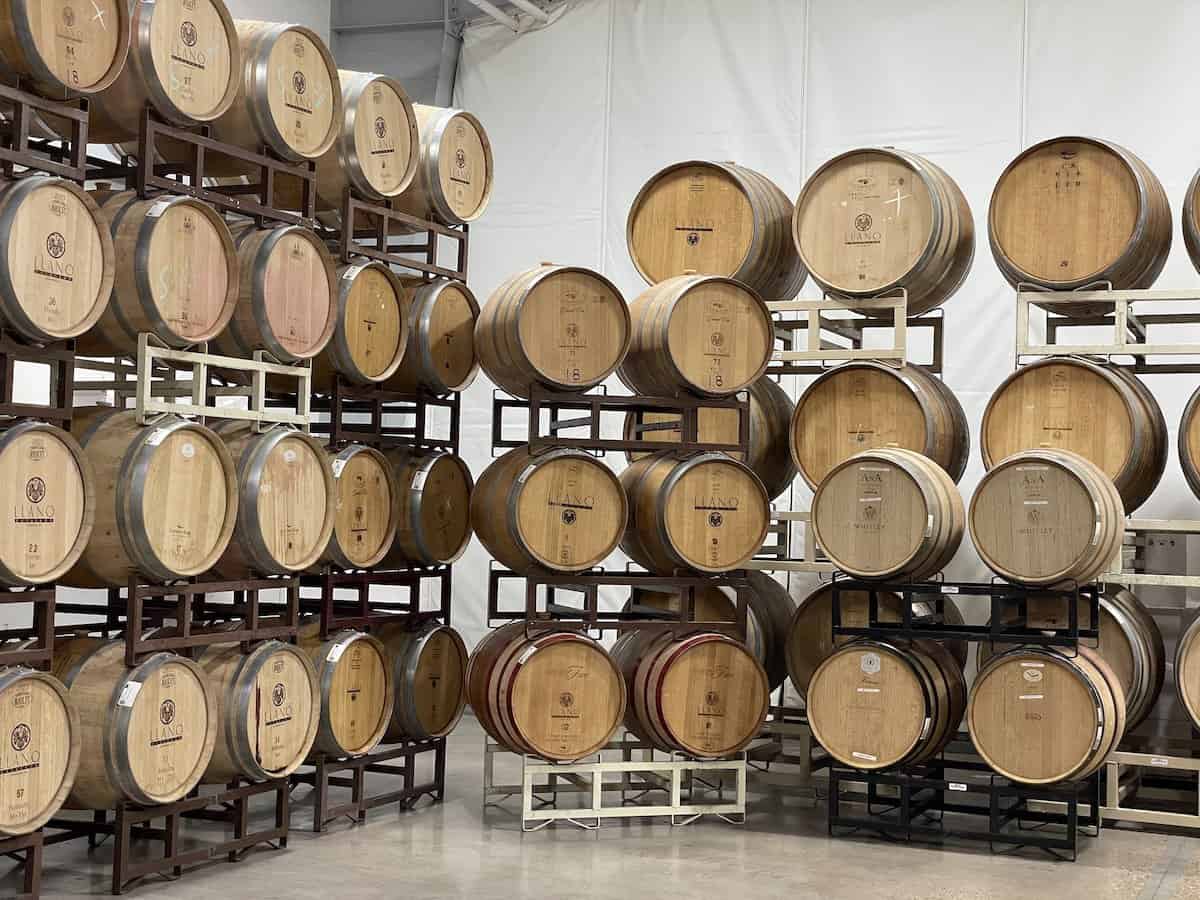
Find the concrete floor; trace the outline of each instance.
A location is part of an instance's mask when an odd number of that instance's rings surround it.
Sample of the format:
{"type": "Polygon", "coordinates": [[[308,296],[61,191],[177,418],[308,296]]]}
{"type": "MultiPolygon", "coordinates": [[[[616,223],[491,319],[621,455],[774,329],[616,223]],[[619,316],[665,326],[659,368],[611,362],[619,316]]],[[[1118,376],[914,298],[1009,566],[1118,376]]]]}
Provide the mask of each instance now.
{"type": "MultiPolygon", "coordinates": [[[[754,900],[817,898],[1081,898],[1200,898],[1200,839],[1107,829],[1100,840],[1087,840],[1076,863],[1057,862],[1030,850],[1019,856],[991,855],[985,848],[908,846],[866,838],[827,838],[822,810],[802,798],[757,797],[744,827],[706,820],[674,829],[660,819],[651,824],[607,823],[600,831],[587,833],[565,826],[523,835],[516,817],[497,810],[480,811],[482,731],[468,718],[451,739],[446,802],[399,815],[393,808],[375,811],[364,825],[334,824],[332,832],[318,837],[303,829],[312,822],[306,787],[295,792],[294,832],[288,851],[257,851],[240,864],[214,863],[172,882],[152,878],[131,889],[134,898],[280,898],[286,900],[353,898],[471,898],[475,900],[518,898],[625,900],[703,897],[754,900]]],[[[74,842],[47,849],[43,897],[75,897],[107,894],[111,851],[103,846],[89,856],[83,843],[74,842]]],[[[12,874],[0,882],[0,896],[8,896],[16,889],[12,874]]]]}

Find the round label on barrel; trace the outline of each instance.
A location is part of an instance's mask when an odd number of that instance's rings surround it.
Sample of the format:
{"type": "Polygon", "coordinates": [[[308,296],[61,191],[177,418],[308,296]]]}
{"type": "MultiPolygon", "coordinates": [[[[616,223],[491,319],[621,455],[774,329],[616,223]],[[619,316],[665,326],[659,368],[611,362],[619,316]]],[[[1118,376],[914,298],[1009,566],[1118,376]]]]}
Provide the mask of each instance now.
{"type": "Polygon", "coordinates": [[[383,464],[373,453],[360,452],[348,458],[336,480],[336,502],[335,531],[338,543],[349,560],[357,566],[371,565],[379,555],[389,531],[393,500],[383,464]]]}
{"type": "Polygon", "coordinates": [[[760,668],[745,649],[734,641],[720,640],[697,643],[675,656],[663,676],[658,704],[659,713],[673,737],[691,752],[701,755],[724,755],[741,746],[758,731],[767,701],[767,684],[760,668]]]}
{"type": "Polygon", "coordinates": [[[192,575],[204,571],[223,548],[220,544],[229,498],[226,492],[225,470],[217,448],[208,437],[196,429],[184,428],[170,433],[155,448],[145,473],[141,512],[151,550],[166,567],[180,575],[192,575]]]}
{"type": "Polygon", "coordinates": [[[233,57],[229,35],[214,0],[158,0],[151,13],[150,34],[151,57],[158,79],[172,103],[188,116],[201,121],[209,120],[220,105],[229,87],[233,57]]]}
{"type": "Polygon", "coordinates": [[[491,174],[488,170],[488,159],[483,137],[475,125],[466,117],[456,114],[447,122],[440,141],[438,162],[441,187],[449,207],[460,219],[469,220],[476,216],[487,193],[491,174]]]}
{"type": "Polygon", "coordinates": [[[415,676],[411,687],[416,714],[426,734],[441,734],[452,725],[460,710],[464,689],[466,659],[461,645],[447,629],[439,629],[426,640],[418,659],[415,676]]]}
{"type": "Polygon", "coordinates": [[[268,58],[267,67],[269,72],[267,89],[269,110],[279,132],[294,152],[305,158],[317,157],[328,142],[335,112],[334,91],[340,91],[326,62],[326,58],[313,40],[299,31],[287,30],[274,44],[268,58]]]}
{"type": "Polygon", "coordinates": [[[461,460],[456,457],[440,457],[433,462],[423,480],[419,515],[422,540],[434,559],[448,560],[457,555],[470,535],[470,521],[469,508],[472,485],[468,474],[461,460]]]}
{"type": "MultiPolygon", "coordinates": [[[[812,677],[818,667],[835,649],[853,639],[849,637],[838,637],[835,643],[832,633],[832,587],[824,586],[816,590],[799,604],[788,633],[786,648],[789,674],[798,691],[803,694],[807,691],[812,677]]],[[[869,625],[869,594],[861,591],[839,591],[839,614],[843,627],[864,628],[869,625]]],[[[876,594],[880,621],[901,622],[902,600],[893,592],[881,591],[876,594]]]]}
{"type": "Polygon", "coordinates": [[[746,387],[759,376],[772,350],[774,335],[772,322],[755,296],[739,285],[727,282],[708,281],[690,288],[679,300],[671,312],[667,337],[670,357],[687,380],[701,389],[714,394],[731,394],[746,387]]]}
{"type": "Polygon", "coordinates": [[[355,113],[354,132],[355,153],[362,171],[370,185],[380,194],[386,197],[394,196],[400,189],[414,151],[409,107],[392,86],[383,80],[374,80],[367,84],[360,95],[355,113]]]}
{"type": "MultiPolygon", "coordinates": [[[[621,502],[621,488],[604,464],[585,457],[571,456],[536,465],[520,485],[517,500],[517,524],[522,546],[548,567],[571,567],[598,562],[614,547],[625,525],[621,502]]],[[[505,514],[503,510],[496,510],[497,515],[505,514]]]]}
{"type": "Polygon", "coordinates": [[[914,479],[899,467],[883,460],[873,460],[847,465],[830,475],[821,483],[819,501],[814,503],[813,513],[823,549],[843,567],[858,573],[870,574],[896,571],[913,558],[926,536],[929,512],[920,489],[914,479]]]}
{"type": "Polygon", "coordinates": [[[352,752],[362,752],[384,727],[384,716],[388,711],[385,699],[387,688],[386,661],[371,641],[353,640],[336,661],[327,699],[328,705],[327,717],[338,745],[352,752]]]}
{"type": "Polygon", "coordinates": [[[0,558],[6,568],[17,575],[35,582],[53,574],[62,564],[78,540],[85,512],[83,473],[70,449],[51,431],[28,431],[11,440],[0,454],[0,470],[6,474],[0,482],[0,507],[7,515],[6,527],[0,539],[0,558]]]}
{"type": "Polygon", "coordinates": [[[325,255],[308,232],[290,231],[274,243],[267,263],[263,281],[266,316],[272,333],[280,344],[298,358],[309,358],[322,349],[320,342],[324,336],[331,316],[335,315],[333,293],[325,255]]]}
{"type": "Polygon", "coordinates": [[[253,687],[254,701],[247,705],[247,729],[256,758],[267,772],[282,772],[290,769],[309,748],[309,730],[318,700],[314,695],[308,668],[297,650],[277,650],[270,655],[259,670],[253,687]]]}
{"type": "Polygon", "coordinates": [[[434,364],[443,384],[453,388],[459,387],[470,377],[476,363],[474,331],[477,316],[474,305],[461,288],[450,283],[439,292],[428,319],[428,344],[434,364]]]}
{"type": "Polygon", "coordinates": [[[355,275],[347,300],[342,326],[351,357],[360,371],[370,379],[378,379],[387,371],[401,351],[401,300],[391,280],[376,267],[364,267],[355,275]]]}
{"type": "Polygon", "coordinates": [[[149,286],[157,312],[172,332],[186,339],[202,339],[211,335],[216,323],[224,312],[231,274],[226,254],[226,245],[219,227],[196,201],[173,203],[159,216],[148,221],[154,222],[146,262],[149,286]]]}
{"type": "Polygon", "coordinates": [[[259,486],[258,511],[261,533],[274,558],[287,569],[294,569],[310,560],[320,549],[318,545],[325,521],[325,515],[331,498],[327,497],[324,470],[327,463],[307,441],[293,437],[286,437],[278,442],[268,455],[263,467],[259,486]]]}
{"type": "Polygon", "coordinates": [[[665,501],[665,523],[670,542],[685,560],[701,568],[719,571],[737,567],[758,549],[762,541],[768,517],[768,505],[763,491],[750,472],[736,463],[714,460],[693,465],[673,484],[665,501]]]}
{"type": "Polygon", "coordinates": [[[33,49],[56,78],[71,89],[85,91],[102,81],[112,67],[121,39],[122,28],[127,26],[120,13],[125,0],[35,0],[24,4],[29,16],[29,27],[33,43],[33,49]]]}
{"type": "Polygon", "coordinates": [[[0,693],[0,829],[10,833],[44,814],[62,785],[69,764],[71,743],[79,737],[72,734],[69,714],[62,698],[46,683],[39,678],[25,677],[15,681],[0,693]]]}
{"type": "MultiPolygon", "coordinates": [[[[118,745],[123,745],[132,779],[150,797],[172,796],[198,778],[206,764],[206,750],[211,753],[208,730],[209,708],[204,685],[193,667],[169,660],[150,671],[133,698],[123,705],[132,705],[127,733],[118,738],[118,745]]],[[[140,671],[135,669],[131,676],[137,680],[140,671]]]]}

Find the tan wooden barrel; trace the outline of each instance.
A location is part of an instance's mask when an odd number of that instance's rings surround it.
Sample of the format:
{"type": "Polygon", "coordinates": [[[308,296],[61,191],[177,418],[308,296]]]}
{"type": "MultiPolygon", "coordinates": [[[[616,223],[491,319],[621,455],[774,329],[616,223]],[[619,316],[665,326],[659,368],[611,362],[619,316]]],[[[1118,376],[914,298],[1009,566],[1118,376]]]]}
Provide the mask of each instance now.
{"type": "MultiPolygon", "coordinates": [[[[751,384],[748,390],[749,402],[749,445],[748,460],[740,452],[729,454],[744,463],[758,475],[771,499],[777,498],[789,488],[796,474],[788,446],[788,436],[794,405],[786,392],[771,377],[763,376],[751,384]]],[[[625,417],[624,434],[626,440],[638,439],[673,444],[681,440],[680,414],[676,413],[654,412],[629,412],[625,417]],[[647,430],[638,435],[639,416],[641,425],[674,423],[675,428],[647,430]]],[[[698,439],[706,442],[739,444],[739,416],[736,410],[701,407],[697,414],[698,439]]],[[[642,457],[647,452],[626,452],[629,462],[642,457]]]]}
{"type": "Polygon", "coordinates": [[[235,463],[220,437],[200,424],[169,415],[146,427],[136,425],[135,412],[92,407],[75,409],[71,427],[95,473],[98,489],[95,522],[90,540],[78,562],[61,580],[66,584],[81,587],[125,587],[132,571],[154,583],[201,575],[219,560],[231,540],[239,508],[235,463]]]}
{"type": "Polygon", "coordinates": [[[148,806],[180,800],[200,781],[213,754],[217,732],[217,700],[205,672],[192,660],[169,653],[155,653],[131,669],[125,666],[125,641],[80,636],[56,643],[52,671],[66,685],[80,720],[80,758],[78,772],[66,806],[75,809],[111,809],[124,800],[148,806]]]}
{"type": "Polygon", "coordinates": [[[464,641],[453,628],[433,620],[414,628],[405,624],[389,623],[378,628],[376,635],[386,648],[393,671],[395,702],[385,741],[391,743],[406,740],[422,740],[450,734],[461,718],[466,705],[466,670],[468,654],[464,641]]]}
{"type": "Polygon", "coordinates": [[[1044,358],[1021,368],[1007,378],[993,394],[985,410],[981,428],[981,448],[985,467],[989,468],[1015,452],[1048,448],[1070,451],[1085,457],[1113,480],[1128,514],[1144,503],[1156,487],[1166,466],[1169,441],[1166,424],[1158,403],[1138,377],[1120,366],[1106,365],[1086,358],[1044,358]]]}
{"type": "Polygon", "coordinates": [[[223,0],[134,0],[130,3],[131,41],[126,64],[112,85],[94,97],[90,105],[89,138],[95,144],[138,139],[143,111],[148,104],[164,121],[181,127],[214,120],[227,110],[235,99],[241,74],[241,53],[233,21],[223,0]]]}
{"type": "Polygon", "coordinates": [[[982,478],[971,500],[969,515],[970,533],[979,557],[991,570],[1011,581],[1034,586],[1090,583],[1106,570],[1118,552],[1124,533],[1124,517],[1120,497],[1110,479],[1087,459],[1068,451],[1047,449],[1012,454],[982,478]]]}
{"type": "Polygon", "coordinates": [[[210,205],[186,196],[165,196],[141,201],[134,191],[115,193],[100,191],[101,213],[109,224],[116,253],[115,279],[111,300],[94,329],[77,342],[82,353],[96,355],[136,352],[139,333],[150,332],[173,348],[210,340],[222,332],[233,316],[238,297],[239,263],[231,234],[220,215],[210,205]]]}
{"type": "Polygon", "coordinates": [[[625,685],[613,660],[598,642],[578,632],[552,632],[527,635],[524,622],[514,622],[488,633],[475,647],[466,671],[467,699],[488,736],[510,751],[538,756],[553,761],[572,761],[593,754],[610,740],[622,721],[625,710],[625,685]]]}
{"type": "Polygon", "coordinates": [[[205,783],[229,783],[240,777],[258,780],[284,778],[304,763],[314,742],[320,718],[320,695],[315,669],[307,654],[293,645],[272,640],[257,644],[249,653],[244,653],[239,643],[210,646],[197,661],[212,685],[217,707],[217,736],[213,756],[202,778],[205,783]]]}
{"type": "Polygon", "coordinates": [[[807,276],[790,235],[793,205],[781,189],[760,172],[732,163],[694,160],[676,163],[659,171],[641,188],[630,209],[626,230],[627,244],[635,267],[649,285],[690,272],[730,277],[748,285],[767,299],[789,300],[797,295],[807,276]]]}
{"type": "Polygon", "coordinates": [[[412,394],[424,391],[440,396],[463,391],[474,381],[479,368],[475,345],[475,327],[481,311],[474,295],[464,283],[443,279],[432,281],[406,281],[404,287],[408,340],[403,363],[386,383],[386,388],[412,394]]]}
{"type": "Polygon", "coordinates": [[[388,557],[389,561],[428,566],[450,564],[461,556],[471,539],[470,499],[474,483],[468,466],[461,457],[445,451],[416,452],[398,447],[386,454],[394,472],[396,487],[396,536],[388,557]]]}
{"type": "Polygon", "coordinates": [[[0,324],[27,340],[42,343],[79,337],[95,325],[107,308],[114,281],[115,263],[113,243],[105,221],[95,202],[76,184],[61,178],[33,175],[0,184],[0,246],[7,248],[0,261],[0,324]]]}
{"type": "Polygon", "coordinates": [[[746,466],[720,453],[682,454],[665,451],[638,459],[623,471],[619,477],[628,499],[628,524],[620,546],[625,553],[652,572],[671,574],[677,570],[695,570],[712,573],[740,568],[759,550],[767,534],[771,505],[761,482],[746,466]]]}
{"type": "Polygon", "coordinates": [[[907,644],[861,639],[837,649],[819,665],[808,686],[806,707],[814,738],[838,761],[857,769],[874,770],[920,763],[938,754],[956,733],[967,704],[967,689],[961,666],[945,648],[933,641],[915,641],[907,644]]]}
{"type": "Polygon", "coordinates": [[[471,525],[482,544],[496,561],[516,572],[539,568],[571,572],[586,570],[601,563],[617,546],[626,523],[628,504],[623,486],[605,464],[589,454],[571,448],[533,454],[524,446],[515,448],[491,463],[480,476],[470,497],[471,525]]]}
{"type": "Polygon", "coordinates": [[[1178,453],[1181,467],[1186,481],[1193,492],[1200,498],[1200,387],[1191,396],[1185,408],[1178,431],[1178,453]]]}
{"type": "Polygon", "coordinates": [[[793,234],[801,259],[814,280],[828,292],[852,300],[905,288],[908,315],[917,315],[939,306],[957,292],[970,268],[974,253],[974,227],[971,211],[958,185],[941,168],[919,155],[891,148],[861,148],[842,153],[823,164],[804,184],[794,209],[793,234]]]}
{"type": "MultiPolygon", "coordinates": [[[[1003,276],[1012,284],[1025,283],[1051,290],[1072,290],[1107,281],[1116,289],[1149,288],[1161,271],[1170,249],[1172,224],[1168,199],[1158,179],[1136,155],[1115,143],[1087,137],[1058,137],[1036,144],[1015,157],[998,179],[989,207],[988,228],[993,256],[1003,276]]],[[[1092,315],[1112,309],[1110,304],[1048,304],[1044,306],[1065,315],[1092,315]]]]}
{"type": "Polygon", "coordinates": [[[408,339],[408,322],[404,315],[402,283],[389,267],[379,262],[372,261],[338,268],[336,282],[337,304],[334,334],[324,350],[314,361],[313,388],[329,392],[337,376],[352,385],[369,386],[384,382],[396,372],[402,362],[408,339]]]}
{"type": "Polygon", "coordinates": [[[834,467],[817,488],[812,503],[811,524],[818,544],[837,568],[853,576],[871,580],[906,578],[919,581],[941,570],[956,553],[964,531],[964,504],[955,484],[942,468],[918,452],[896,448],[878,448],[855,455],[834,467]]]}
{"type": "Polygon", "coordinates": [[[1096,651],[1080,645],[1077,655],[1069,656],[1057,651],[1024,646],[993,657],[977,674],[968,700],[967,723],[973,744],[985,761],[1000,774],[1019,783],[1040,784],[1083,778],[1095,771],[1121,738],[1125,729],[1125,698],[1117,677],[1096,651]]]}
{"type": "Polygon", "coordinates": [[[276,575],[306,570],[316,564],[328,545],[333,531],[336,507],[334,479],[324,446],[307,433],[279,427],[258,434],[249,421],[226,420],[215,423],[213,430],[222,437],[235,463],[239,496],[237,523],[229,546],[213,569],[227,578],[245,578],[251,575],[276,575]]]}
{"type": "Polygon", "coordinates": [[[396,198],[395,208],[421,218],[453,226],[475,221],[484,213],[490,200],[494,175],[494,167],[490,141],[480,121],[466,110],[413,104],[419,135],[418,161],[415,175],[409,187],[396,198]]]}
{"type": "Polygon", "coordinates": [[[494,291],[479,316],[475,329],[475,349],[484,372],[495,384],[517,397],[527,398],[534,382],[552,390],[583,391],[605,380],[622,361],[630,345],[630,312],[620,292],[607,278],[586,268],[545,264],[510,277],[494,291]]]}
{"type": "Polygon", "coordinates": [[[918,364],[908,364],[898,369],[878,362],[851,362],[832,368],[811,383],[797,402],[790,424],[790,448],[798,472],[813,490],[834,467],[859,452],[880,447],[898,447],[918,452],[934,461],[957,483],[965,470],[970,450],[970,432],[961,404],[945,384],[918,364]]]}
{"type": "Polygon", "coordinates": [[[1197,639],[1200,634],[1200,618],[1195,618],[1179,637],[1174,658],[1174,668],[1175,690],[1182,704],[1193,723],[1200,723],[1200,647],[1197,643],[1197,639]]]}
{"type": "MultiPolygon", "coordinates": [[[[737,620],[736,593],[730,588],[724,589],[714,586],[696,587],[692,622],[701,623],[733,622],[737,620]]],[[[662,618],[662,613],[678,614],[683,601],[681,592],[649,589],[633,587],[623,610],[653,618],[662,618]]],[[[746,630],[744,645],[765,669],[767,663],[768,647],[766,641],[766,632],[771,623],[760,623],[758,613],[753,605],[747,605],[746,630]]]]}
{"type": "Polygon", "coordinates": [[[1200,171],[1190,181],[1184,200],[1182,214],[1182,228],[1185,245],[1193,265],[1200,271],[1200,207],[1200,171]]]}
{"type": "Polygon", "coordinates": [[[671,278],[647,289],[629,305],[632,322],[632,341],[617,374],[633,392],[654,396],[672,396],[681,391],[708,397],[728,396],[747,388],[764,374],[773,348],[774,327],[769,310],[758,294],[743,284],[720,276],[683,275],[671,278]]]}
{"type": "Polygon", "coordinates": [[[332,533],[321,557],[321,562],[345,569],[367,569],[380,563],[391,549],[397,531],[396,498],[399,490],[391,464],[379,450],[359,444],[350,444],[337,451],[328,451],[334,480],[333,494],[335,513],[332,533]]]}
{"type": "Polygon", "coordinates": [[[302,626],[298,643],[308,654],[315,668],[320,698],[320,719],[312,753],[338,758],[366,754],[381,742],[391,719],[395,697],[392,671],[385,648],[375,637],[359,631],[344,630],[322,642],[318,622],[302,626]]]}
{"type": "Polygon", "coordinates": [[[130,43],[130,16],[127,0],[98,0],[85,6],[74,0],[6,0],[0,11],[0,71],[30,79],[47,96],[62,97],[71,92],[93,94],[111,85],[125,65],[130,43]]]}
{"type": "Polygon", "coordinates": [[[664,632],[628,631],[612,647],[612,657],[623,676],[627,693],[625,720],[626,728],[659,750],[706,758],[721,758],[737,753],[756,737],[767,712],[770,690],[765,670],[743,644],[727,636],[705,631],[680,637],[664,632]]]}
{"type": "Polygon", "coordinates": [[[90,540],[96,518],[97,488],[93,469],[74,436],[52,425],[31,420],[19,420],[0,434],[0,509],[4,510],[6,531],[0,539],[0,583],[12,586],[44,584],[57,580],[75,565],[90,540]]]}

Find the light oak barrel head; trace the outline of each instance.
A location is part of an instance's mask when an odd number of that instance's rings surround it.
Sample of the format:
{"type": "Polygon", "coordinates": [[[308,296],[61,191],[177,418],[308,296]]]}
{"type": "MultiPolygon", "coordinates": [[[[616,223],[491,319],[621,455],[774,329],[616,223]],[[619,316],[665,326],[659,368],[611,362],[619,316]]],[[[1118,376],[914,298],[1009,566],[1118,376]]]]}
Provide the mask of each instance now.
{"type": "Polygon", "coordinates": [[[374,637],[362,632],[346,630],[330,636],[328,640],[320,641],[320,623],[308,623],[301,628],[299,643],[308,653],[315,667],[320,691],[320,723],[312,752],[338,758],[362,755],[377,746],[386,732],[395,700],[392,673],[384,646],[374,637]]]}
{"type": "Polygon", "coordinates": [[[1200,499],[1200,414],[1200,388],[1198,388],[1189,399],[1185,408],[1178,431],[1178,454],[1185,479],[1193,492],[1200,499]]]}
{"type": "Polygon", "coordinates": [[[396,208],[422,219],[430,219],[451,226],[464,224],[478,219],[487,208],[492,190],[494,167],[491,145],[486,132],[477,117],[465,110],[413,104],[419,135],[419,156],[415,178],[397,198],[396,208]]]}
{"type": "Polygon", "coordinates": [[[391,465],[381,451],[359,444],[350,444],[336,452],[328,452],[335,483],[333,491],[335,510],[333,531],[322,559],[344,569],[365,569],[376,565],[387,555],[395,538],[396,530],[395,500],[398,489],[391,465]]]}
{"type": "Polygon", "coordinates": [[[385,740],[391,742],[407,739],[424,739],[444,736],[452,731],[460,719],[466,704],[466,671],[468,654],[461,636],[452,627],[431,621],[414,629],[400,624],[383,624],[375,634],[387,649],[392,664],[396,696],[392,718],[385,740]]]}
{"type": "Polygon", "coordinates": [[[343,104],[346,114],[340,143],[337,147],[339,168],[346,173],[347,181],[365,196],[374,199],[390,198],[400,194],[415,178],[419,154],[419,137],[416,116],[407,93],[395,79],[383,75],[339,70],[339,77],[343,86],[343,104]]]}
{"type": "Polygon", "coordinates": [[[387,388],[414,394],[424,390],[440,396],[465,390],[474,380],[479,369],[474,334],[480,311],[474,295],[465,284],[455,281],[441,279],[432,282],[405,281],[405,299],[408,323],[408,344],[404,356],[404,362],[387,382],[387,388]]]}
{"type": "Polygon", "coordinates": [[[130,35],[129,7],[123,0],[98,0],[86,10],[71,0],[12,0],[0,16],[0,66],[13,73],[28,76],[44,94],[54,97],[69,97],[72,92],[93,94],[110,86],[124,66],[129,49],[130,35]]]}
{"type": "Polygon", "coordinates": [[[1182,209],[1182,230],[1186,248],[1193,265],[1200,271],[1200,170],[1189,182],[1182,209]]]}
{"type": "Polygon", "coordinates": [[[367,386],[386,381],[401,365],[408,339],[408,324],[403,311],[403,285],[390,268],[376,261],[345,266],[337,271],[337,307],[335,333],[324,351],[315,361],[313,377],[315,389],[327,392],[332,389],[333,379],[339,375],[351,384],[367,386]]]}
{"type": "Polygon", "coordinates": [[[1175,688],[1179,699],[1193,723],[1200,723],[1200,646],[1197,642],[1197,638],[1200,633],[1200,618],[1195,618],[1180,637],[1177,646],[1174,661],[1175,688]]]}
{"type": "Polygon", "coordinates": [[[474,485],[469,469],[462,458],[448,452],[436,451],[425,453],[396,449],[386,453],[397,481],[396,508],[397,534],[388,558],[426,565],[450,564],[461,556],[471,539],[470,499],[474,485]]]}

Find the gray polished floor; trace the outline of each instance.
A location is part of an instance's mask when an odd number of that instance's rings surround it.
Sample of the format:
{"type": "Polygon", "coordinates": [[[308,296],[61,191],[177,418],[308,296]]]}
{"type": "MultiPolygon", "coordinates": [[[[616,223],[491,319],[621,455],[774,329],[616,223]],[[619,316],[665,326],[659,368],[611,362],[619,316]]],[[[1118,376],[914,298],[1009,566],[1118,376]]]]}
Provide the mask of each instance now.
{"type": "MultiPolygon", "coordinates": [[[[1100,840],[1088,840],[1076,864],[1057,862],[1037,853],[1006,857],[968,846],[948,849],[826,836],[822,812],[801,798],[757,797],[747,824],[741,827],[710,820],[674,829],[661,819],[651,824],[608,823],[596,833],[564,826],[524,835],[515,816],[496,810],[481,811],[482,732],[467,720],[451,740],[447,802],[399,815],[393,808],[376,811],[363,826],[341,823],[319,838],[304,829],[312,820],[306,787],[295,792],[294,833],[288,850],[256,852],[239,864],[213,863],[174,882],[150,878],[128,892],[135,898],[283,898],[297,900],[348,898],[473,898],[531,898],[621,900],[704,897],[755,900],[815,898],[1086,898],[1200,898],[1200,839],[1107,829],[1100,840]]],[[[111,853],[105,845],[89,854],[83,844],[76,841],[47,850],[43,897],[75,897],[107,894],[111,853]]],[[[0,896],[10,896],[16,885],[11,875],[0,883],[0,896]]]]}

